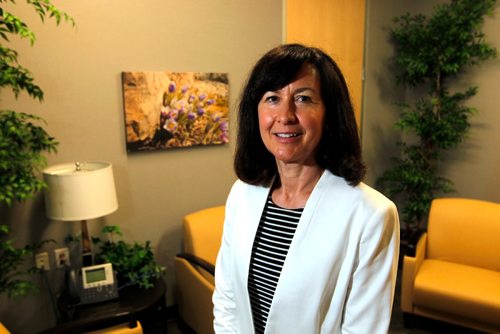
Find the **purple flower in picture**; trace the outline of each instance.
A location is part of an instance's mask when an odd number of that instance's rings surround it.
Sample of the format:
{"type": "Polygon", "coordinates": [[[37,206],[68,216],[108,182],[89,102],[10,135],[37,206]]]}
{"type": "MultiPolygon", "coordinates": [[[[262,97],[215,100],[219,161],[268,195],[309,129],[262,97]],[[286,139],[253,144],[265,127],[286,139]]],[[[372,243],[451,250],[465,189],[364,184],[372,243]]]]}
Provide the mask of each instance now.
{"type": "Polygon", "coordinates": [[[170,107],[166,106],[162,106],[161,109],[161,115],[167,118],[171,117],[170,116],[170,107]]]}
{"type": "Polygon", "coordinates": [[[168,87],[168,89],[169,93],[173,93],[176,89],[176,85],[175,82],[171,82],[168,87]]]}
{"type": "Polygon", "coordinates": [[[171,119],[168,119],[164,126],[164,129],[170,132],[175,132],[173,131],[177,130],[178,125],[177,122],[171,119]]]}
{"type": "Polygon", "coordinates": [[[220,140],[224,143],[228,143],[229,141],[227,134],[228,133],[222,133],[220,136],[220,140]]]}
{"type": "Polygon", "coordinates": [[[187,115],[188,119],[190,120],[194,120],[196,118],[196,114],[192,112],[189,112],[187,115]]]}
{"type": "Polygon", "coordinates": [[[228,135],[228,122],[226,121],[222,121],[219,125],[219,129],[221,130],[220,139],[223,143],[227,143],[229,142],[228,135]]]}
{"type": "Polygon", "coordinates": [[[176,120],[178,116],[178,110],[174,109],[171,109],[169,114],[170,118],[176,120]]]}
{"type": "Polygon", "coordinates": [[[205,110],[202,108],[200,106],[197,110],[198,115],[201,116],[205,113],[205,110]]]}
{"type": "Polygon", "coordinates": [[[202,101],[206,98],[206,94],[204,93],[203,93],[199,95],[198,98],[201,102],[202,101]]]}
{"type": "Polygon", "coordinates": [[[210,105],[214,104],[215,101],[212,99],[208,99],[206,102],[207,105],[210,105]]]}
{"type": "Polygon", "coordinates": [[[190,95],[188,99],[188,103],[192,103],[194,101],[195,97],[194,95],[190,95]]]}
{"type": "Polygon", "coordinates": [[[180,115],[181,114],[185,111],[185,107],[186,108],[188,104],[186,100],[185,99],[181,99],[183,100],[179,100],[176,104],[176,107],[179,111],[180,115]]]}
{"type": "Polygon", "coordinates": [[[221,131],[225,133],[228,131],[228,123],[227,121],[223,121],[222,123],[221,121],[219,128],[220,126],[221,131]]]}
{"type": "Polygon", "coordinates": [[[183,86],[181,91],[183,92],[181,93],[186,93],[189,87],[186,85],[183,86]]]}

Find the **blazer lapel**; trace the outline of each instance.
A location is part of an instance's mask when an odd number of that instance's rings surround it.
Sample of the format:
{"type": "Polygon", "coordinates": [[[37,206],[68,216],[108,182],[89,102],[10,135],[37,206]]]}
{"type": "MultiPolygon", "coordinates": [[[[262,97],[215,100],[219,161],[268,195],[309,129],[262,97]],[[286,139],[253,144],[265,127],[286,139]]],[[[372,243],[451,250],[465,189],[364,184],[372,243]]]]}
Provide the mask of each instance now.
{"type": "MultiPolygon", "coordinates": [[[[293,259],[297,259],[296,253],[301,251],[301,245],[308,232],[311,227],[312,219],[320,204],[320,200],[332,183],[332,177],[335,177],[329,172],[325,170],[312,192],[305,206],[284,263],[276,289],[271,307],[269,312],[267,328],[273,328],[272,322],[278,319],[286,319],[289,315],[274,313],[274,307],[281,298],[279,295],[283,293],[288,294],[293,287],[287,286],[287,283],[280,278],[290,275],[295,275],[299,269],[294,266],[293,259]]],[[[300,316],[298,313],[292,316],[300,316]]],[[[283,314],[282,310],[279,311],[283,314]]]]}

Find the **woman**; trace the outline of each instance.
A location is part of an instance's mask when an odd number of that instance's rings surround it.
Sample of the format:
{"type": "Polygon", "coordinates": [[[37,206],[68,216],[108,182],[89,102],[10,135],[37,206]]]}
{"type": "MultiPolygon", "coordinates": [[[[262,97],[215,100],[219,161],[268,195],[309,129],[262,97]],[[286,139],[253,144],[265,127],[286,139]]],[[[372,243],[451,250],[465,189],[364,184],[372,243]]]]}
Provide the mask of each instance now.
{"type": "Polygon", "coordinates": [[[236,149],[235,170],[239,180],[233,185],[226,204],[226,215],[222,243],[216,263],[214,302],[214,326],[216,333],[386,333],[389,325],[396,277],[399,242],[399,223],[395,205],[384,196],[361,182],[365,173],[355,119],[345,80],[335,62],[319,49],[293,44],[280,46],[268,52],[255,65],[243,92],[239,108],[239,135],[236,149]]]}

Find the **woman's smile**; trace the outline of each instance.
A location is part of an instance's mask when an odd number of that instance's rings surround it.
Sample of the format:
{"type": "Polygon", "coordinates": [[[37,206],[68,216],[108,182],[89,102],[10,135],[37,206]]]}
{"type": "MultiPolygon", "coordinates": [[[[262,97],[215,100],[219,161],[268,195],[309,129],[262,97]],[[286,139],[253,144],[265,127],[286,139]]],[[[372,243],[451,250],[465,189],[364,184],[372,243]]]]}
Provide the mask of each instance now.
{"type": "Polygon", "coordinates": [[[277,133],[274,134],[279,138],[285,139],[296,138],[302,135],[301,134],[301,133],[282,132],[281,132],[277,133]]]}

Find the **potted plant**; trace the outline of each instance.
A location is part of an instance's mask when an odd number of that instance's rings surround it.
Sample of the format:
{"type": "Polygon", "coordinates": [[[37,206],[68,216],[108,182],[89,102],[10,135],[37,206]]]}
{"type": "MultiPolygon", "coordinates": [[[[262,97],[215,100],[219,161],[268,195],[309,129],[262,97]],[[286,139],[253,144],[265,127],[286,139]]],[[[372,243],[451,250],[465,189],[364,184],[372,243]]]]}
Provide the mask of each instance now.
{"type": "Polygon", "coordinates": [[[102,232],[108,234],[108,239],[104,241],[99,238],[93,238],[93,244],[99,246],[99,250],[95,254],[95,259],[97,263],[111,263],[116,273],[120,288],[126,285],[137,285],[142,288],[148,289],[154,286],[155,281],[161,277],[163,270],[156,262],[151,248],[150,241],[143,243],[133,242],[135,243],[128,243],[122,240],[115,240],[116,236],[122,236],[122,230],[117,226],[104,226],[102,232]]]}
{"type": "Polygon", "coordinates": [[[395,50],[393,61],[397,69],[397,82],[410,88],[415,99],[413,103],[399,103],[401,114],[395,127],[403,133],[402,139],[397,143],[401,153],[393,159],[393,165],[378,179],[379,185],[390,196],[394,198],[400,209],[402,225],[401,237],[403,241],[412,239],[423,228],[432,200],[437,196],[452,191],[453,182],[439,174],[439,165],[445,151],[456,148],[464,140],[470,126],[469,117],[477,110],[466,105],[467,100],[477,93],[477,87],[471,87],[461,91],[452,90],[450,87],[456,77],[463,73],[469,67],[496,56],[496,49],[485,42],[484,34],[481,30],[485,15],[492,14],[496,0],[453,0],[435,7],[432,16],[416,15],[407,14],[394,19],[395,26],[391,32],[395,50]]]}
{"type": "MultiPolygon", "coordinates": [[[[45,158],[43,154],[56,151],[57,141],[47,133],[40,124],[44,121],[37,116],[11,110],[0,110],[0,206],[11,207],[14,202],[22,202],[33,197],[44,187],[44,183],[38,177],[38,172],[45,164],[45,158]]],[[[30,72],[18,63],[18,52],[8,46],[10,36],[15,36],[28,39],[32,45],[35,41],[35,34],[22,19],[10,13],[4,4],[10,2],[12,6],[16,2],[12,0],[0,0],[0,89],[10,88],[17,98],[23,91],[33,98],[43,101],[43,91],[35,82],[30,72]]],[[[0,289],[0,293],[7,293],[9,297],[25,295],[35,288],[32,282],[26,280],[24,276],[34,273],[34,269],[22,269],[25,259],[32,256],[41,244],[17,248],[9,235],[9,226],[0,223],[0,289]]],[[[64,12],[60,11],[48,0],[30,0],[26,2],[32,6],[42,20],[53,17],[58,25],[62,19],[74,24],[73,19],[64,12]]]]}

